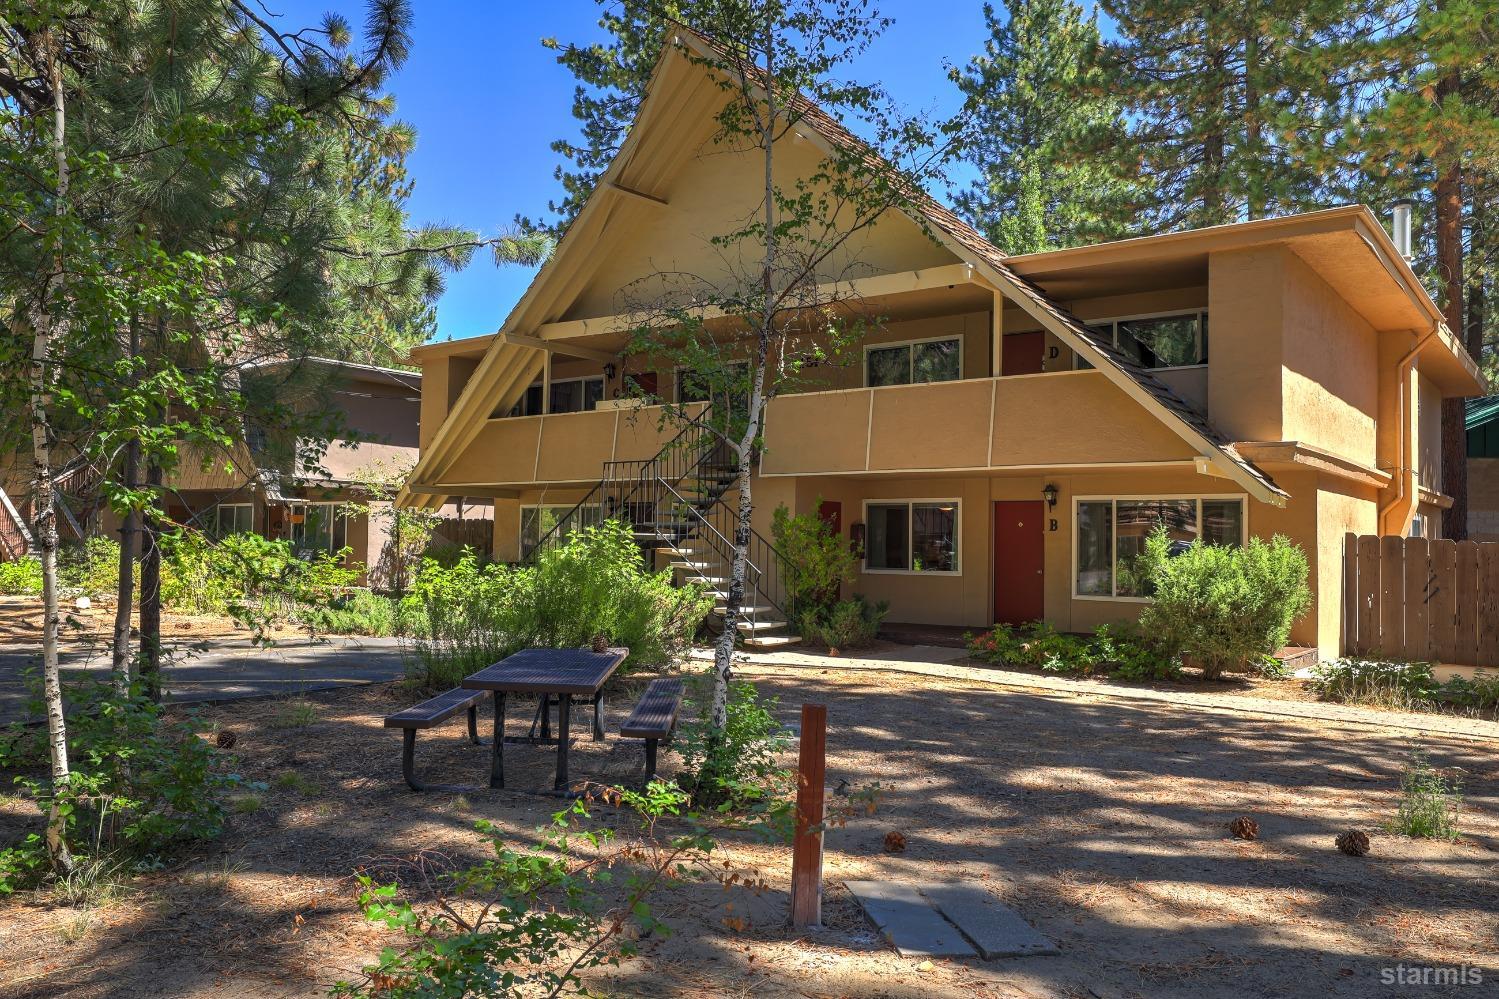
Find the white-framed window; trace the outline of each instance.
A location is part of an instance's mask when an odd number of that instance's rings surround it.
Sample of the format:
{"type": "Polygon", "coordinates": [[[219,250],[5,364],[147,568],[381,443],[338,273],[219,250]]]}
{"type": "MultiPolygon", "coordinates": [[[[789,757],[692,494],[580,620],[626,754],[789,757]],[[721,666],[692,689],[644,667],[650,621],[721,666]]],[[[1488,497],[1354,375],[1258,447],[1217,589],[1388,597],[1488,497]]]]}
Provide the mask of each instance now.
{"type": "Polygon", "coordinates": [[[543,386],[539,381],[529,386],[518,401],[511,409],[508,415],[512,417],[542,415],[544,395],[543,386]]]}
{"type": "Polygon", "coordinates": [[[309,557],[321,553],[336,554],[347,545],[347,516],[344,511],[344,504],[337,502],[308,502],[290,504],[290,539],[294,551],[300,557],[309,557]]]}
{"type": "MultiPolygon", "coordinates": [[[[1147,368],[1173,368],[1203,365],[1208,362],[1208,316],[1205,308],[1161,314],[1133,316],[1091,321],[1086,324],[1088,329],[1141,366],[1147,368]]],[[[1079,355],[1074,366],[1082,370],[1092,366],[1079,355]]]]}
{"type": "Polygon", "coordinates": [[[230,534],[254,532],[254,506],[250,503],[224,503],[215,507],[207,525],[209,533],[216,538],[222,538],[230,534]]]}
{"type": "Polygon", "coordinates": [[[916,499],[912,500],[865,500],[864,507],[866,533],[864,549],[864,572],[869,573],[929,573],[960,574],[960,502],[955,499],[916,499]]]}
{"type": "Polygon", "coordinates": [[[554,380],[550,382],[547,413],[558,414],[592,411],[596,409],[598,402],[604,397],[604,377],[600,375],[554,380]]]}
{"type": "Polygon", "coordinates": [[[962,378],[963,342],[961,335],[864,346],[864,384],[868,387],[913,384],[958,380],[962,378]]]}
{"type": "MultiPolygon", "coordinates": [[[[520,506],[519,547],[520,557],[523,561],[528,558],[542,539],[552,532],[575,508],[577,504],[539,504],[520,506]]],[[[581,508],[571,522],[564,525],[563,530],[568,531],[596,525],[601,522],[601,511],[596,505],[581,508]]]]}
{"type": "Polygon", "coordinates": [[[1165,526],[1174,546],[1184,546],[1198,540],[1215,545],[1243,545],[1247,529],[1243,496],[1141,496],[1133,497],[1078,497],[1074,499],[1074,598],[1144,600],[1149,599],[1149,585],[1135,568],[1147,538],[1159,524],[1165,526]]]}

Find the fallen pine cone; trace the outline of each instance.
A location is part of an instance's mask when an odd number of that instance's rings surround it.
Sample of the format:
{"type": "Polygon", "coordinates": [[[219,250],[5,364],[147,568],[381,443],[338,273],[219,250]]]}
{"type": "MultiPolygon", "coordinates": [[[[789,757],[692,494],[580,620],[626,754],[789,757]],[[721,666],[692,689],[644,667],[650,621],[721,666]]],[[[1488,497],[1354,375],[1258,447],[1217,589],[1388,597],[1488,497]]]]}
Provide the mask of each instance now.
{"type": "Polygon", "coordinates": [[[886,852],[894,853],[903,852],[906,847],[906,837],[901,833],[897,831],[889,831],[884,838],[884,848],[886,852]]]}
{"type": "Polygon", "coordinates": [[[1257,822],[1249,816],[1241,816],[1232,820],[1228,825],[1230,832],[1237,838],[1250,841],[1258,840],[1259,834],[1259,827],[1257,822]]]}
{"type": "Polygon", "coordinates": [[[609,647],[608,637],[602,633],[598,633],[591,639],[591,651],[600,654],[607,652],[609,647]]]}
{"type": "Polygon", "coordinates": [[[1346,855],[1359,857],[1367,855],[1370,849],[1370,838],[1365,832],[1355,829],[1350,829],[1338,835],[1335,840],[1336,847],[1346,855]]]}
{"type": "Polygon", "coordinates": [[[233,748],[237,741],[237,737],[234,731],[226,729],[218,732],[215,741],[218,748],[225,749],[229,749],[233,748]]]}

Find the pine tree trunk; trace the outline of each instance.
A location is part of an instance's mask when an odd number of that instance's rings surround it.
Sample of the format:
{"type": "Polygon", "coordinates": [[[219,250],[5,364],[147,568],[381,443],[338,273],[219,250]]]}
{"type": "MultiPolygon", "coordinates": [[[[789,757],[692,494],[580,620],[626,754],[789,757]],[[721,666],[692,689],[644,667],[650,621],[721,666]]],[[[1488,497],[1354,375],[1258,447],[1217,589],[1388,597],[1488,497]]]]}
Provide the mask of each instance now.
{"type": "MultiPolygon", "coordinates": [[[[1444,291],[1444,311],[1447,324],[1455,336],[1462,338],[1465,331],[1463,316],[1464,293],[1462,231],[1462,180],[1457,150],[1449,150],[1435,186],[1436,216],[1436,252],[1438,272],[1444,291]]],[[[1458,541],[1467,539],[1468,505],[1465,405],[1461,398],[1443,400],[1441,424],[1442,491],[1453,498],[1452,506],[1444,513],[1444,537],[1458,541]]],[[[1458,90],[1460,82],[1454,74],[1444,78],[1437,89],[1437,101],[1458,90]]]]}
{"type": "Polygon", "coordinates": [[[53,144],[56,163],[56,197],[54,213],[59,225],[51,272],[43,282],[38,305],[32,315],[32,346],[29,401],[34,472],[32,508],[33,534],[39,549],[43,590],[42,669],[51,781],[54,801],[48,812],[45,836],[49,856],[56,871],[69,874],[75,865],[66,840],[67,820],[57,802],[71,779],[59,667],[58,533],[56,519],[49,411],[57,301],[63,294],[65,263],[61,246],[65,235],[61,230],[69,193],[69,171],[66,154],[66,120],[60,61],[55,34],[50,33],[41,40],[53,99],[53,144]]]}
{"type": "MultiPolygon", "coordinates": [[[[141,596],[139,614],[140,675],[152,700],[159,703],[162,695],[161,666],[161,544],[160,523],[154,514],[146,514],[143,519],[143,548],[141,556],[140,583],[141,596]]],[[[148,464],[147,484],[159,498],[163,475],[161,467],[153,461],[148,464]]]]}

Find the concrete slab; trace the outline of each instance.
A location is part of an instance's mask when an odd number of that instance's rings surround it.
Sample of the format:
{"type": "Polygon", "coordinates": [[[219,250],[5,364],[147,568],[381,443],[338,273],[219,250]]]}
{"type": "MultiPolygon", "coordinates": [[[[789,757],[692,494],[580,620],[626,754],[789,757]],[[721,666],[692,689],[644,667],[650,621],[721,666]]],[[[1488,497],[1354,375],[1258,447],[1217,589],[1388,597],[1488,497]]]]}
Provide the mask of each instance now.
{"type": "Polygon", "coordinates": [[[844,884],[855,896],[868,917],[902,956],[915,957],[978,957],[977,953],[954,925],[945,919],[912,886],[884,881],[848,881],[844,884]]]}
{"type": "Polygon", "coordinates": [[[918,889],[936,909],[959,929],[986,959],[1057,954],[1058,950],[1054,943],[1036,930],[1021,917],[978,884],[953,883],[921,884],[918,889]]]}

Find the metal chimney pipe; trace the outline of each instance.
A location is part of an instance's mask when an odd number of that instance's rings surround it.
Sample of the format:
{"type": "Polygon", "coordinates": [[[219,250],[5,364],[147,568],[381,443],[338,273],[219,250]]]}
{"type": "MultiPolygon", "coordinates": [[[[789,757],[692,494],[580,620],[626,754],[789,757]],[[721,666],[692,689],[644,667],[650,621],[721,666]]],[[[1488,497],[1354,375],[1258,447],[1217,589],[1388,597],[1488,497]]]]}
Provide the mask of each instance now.
{"type": "Polygon", "coordinates": [[[1412,199],[1402,198],[1393,203],[1391,210],[1392,239],[1398,252],[1408,261],[1413,260],[1412,245],[1412,199]]]}

